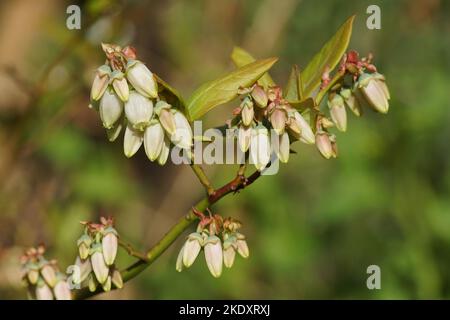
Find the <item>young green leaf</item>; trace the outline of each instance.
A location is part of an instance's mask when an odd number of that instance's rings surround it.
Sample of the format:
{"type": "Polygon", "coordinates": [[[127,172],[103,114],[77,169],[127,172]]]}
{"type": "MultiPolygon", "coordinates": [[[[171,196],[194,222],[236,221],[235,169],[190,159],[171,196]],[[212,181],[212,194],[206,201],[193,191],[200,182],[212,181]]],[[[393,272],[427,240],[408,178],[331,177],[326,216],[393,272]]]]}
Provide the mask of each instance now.
{"type": "MultiPolygon", "coordinates": [[[[234,46],[231,56],[231,58],[236,67],[238,67],[238,68],[253,62],[257,60],[250,54],[250,53],[245,50],[241,48],[236,46],[235,48],[234,46]]],[[[266,88],[270,86],[274,86],[276,84],[268,73],[266,73],[258,80],[258,84],[266,88]]]]}
{"type": "Polygon", "coordinates": [[[317,109],[317,105],[315,103],[314,99],[310,97],[307,98],[303,100],[289,101],[289,104],[300,112],[302,112],[309,109],[317,109]]]}
{"type": "Polygon", "coordinates": [[[191,121],[196,120],[215,107],[228,102],[235,98],[238,94],[237,90],[241,87],[247,87],[251,85],[260,78],[263,74],[269,70],[278,59],[279,58],[268,58],[270,59],[259,60],[241,67],[234,71],[222,77],[204,84],[193,93],[186,105],[189,117],[191,121]]]}
{"type": "Polygon", "coordinates": [[[310,96],[320,84],[322,75],[327,66],[330,70],[334,69],[339,62],[348,47],[352,31],[352,27],[355,16],[351,16],[339,29],[335,34],[322,48],[313,58],[302,73],[304,97],[310,96]]]}
{"type": "Polygon", "coordinates": [[[284,97],[289,101],[295,101],[302,100],[303,96],[302,89],[302,83],[301,74],[297,65],[293,65],[288,80],[288,82],[284,91],[285,95],[284,97]]]}
{"type": "Polygon", "coordinates": [[[163,96],[168,103],[177,108],[186,115],[185,104],[180,93],[175,89],[168,84],[158,76],[155,73],[154,76],[159,86],[158,85],[159,94],[163,96]]]}

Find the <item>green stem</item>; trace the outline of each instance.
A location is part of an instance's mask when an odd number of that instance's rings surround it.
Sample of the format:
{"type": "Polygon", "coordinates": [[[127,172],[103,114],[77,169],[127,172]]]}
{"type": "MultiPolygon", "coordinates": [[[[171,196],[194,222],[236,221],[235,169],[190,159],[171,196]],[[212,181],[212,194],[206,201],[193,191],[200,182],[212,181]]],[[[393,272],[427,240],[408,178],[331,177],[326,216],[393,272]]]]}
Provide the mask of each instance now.
{"type": "Polygon", "coordinates": [[[214,194],[215,191],[206,175],[203,170],[201,166],[194,164],[192,164],[191,167],[194,172],[202,185],[204,186],[206,190],[208,195],[210,195],[214,194]]]}
{"type": "MultiPolygon", "coordinates": [[[[184,216],[167,232],[163,238],[146,253],[146,260],[141,259],[125,269],[121,271],[123,281],[126,282],[132,279],[143,271],[151,264],[197,219],[192,209],[184,216]]],[[[260,177],[260,172],[256,171],[247,178],[243,176],[238,176],[222,187],[214,191],[214,193],[199,201],[194,207],[199,211],[203,211],[230,193],[234,193],[250,185],[260,177]]],[[[81,289],[75,292],[74,299],[85,299],[103,292],[100,285],[96,292],[90,292],[88,288],[81,289]]]]}
{"type": "Polygon", "coordinates": [[[319,91],[316,96],[315,100],[315,104],[319,107],[326,93],[345,75],[345,71],[338,71],[326,86],[319,91]]]}

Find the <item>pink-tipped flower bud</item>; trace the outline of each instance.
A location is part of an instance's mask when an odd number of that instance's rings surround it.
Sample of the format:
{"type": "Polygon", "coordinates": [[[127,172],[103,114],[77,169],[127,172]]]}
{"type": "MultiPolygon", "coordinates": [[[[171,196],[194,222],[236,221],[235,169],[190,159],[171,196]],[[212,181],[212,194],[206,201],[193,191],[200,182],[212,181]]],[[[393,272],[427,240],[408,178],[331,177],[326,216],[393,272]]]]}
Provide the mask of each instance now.
{"type": "Polygon", "coordinates": [[[109,266],[113,264],[117,255],[118,241],[117,231],[113,228],[109,227],[104,230],[104,235],[101,242],[102,244],[102,250],[104,258],[105,263],[109,266]]]}
{"type": "Polygon", "coordinates": [[[128,101],[129,95],[129,88],[128,83],[125,76],[121,71],[115,70],[111,75],[112,80],[111,80],[113,88],[119,98],[124,102],[128,101]]]}
{"type": "Polygon", "coordinates": [[[103,65],[97,69],[96,73],[91,89],[91,98],[92,100],[97,101],[102,97],[104,93],[107,88],[111,71],[110,67],[106,65],[103,65]]]}
{"type": "Polygon", "coordinates": [[[245,126],[249,126],[252,123],[254,115],[253,103],[250,98],[247,97],[242,101],[241,106],[241,113],[242,121],[245,126]]]}
{"type": "Polygon", "coordinates": [[[268,102],[268,97],[265,91],[261,86],[257,85],[255,85],[251,93],[251,95],[257,106],[261,108],[265,108],[267,106],[268,102]]]}
{"type": "Polygon", "coordinates": [[[238,233],[236,234],[237,238],[236,243],[237,252],[244,258],[248,258],[249,256],[249,249],[246,241],[244,236],[242,234],[238,233]]]}
{"type": "Polygon", "coordinates": [[[176,129],[176,125],[174,117],[174,114],[170,111],[171,109],[171,105],[166,102],[161,100],[156,103],[155,108],[155,112],[157,115],[161,124],[169,136],[173,135],[176,129]]]}
{"type": "Polygon", "coordinates": [[[383,76],[378,74],[369,74],[364,73],[360,77],[357,84],[357,88],[361,94],[356,97],[362,100],[362,98],[376,111],[382,113],[387,113],[389,108],[388,100],[390,99],[390,95],[386,85],[385,85],[383,76]]]}
{"type": "Polygon", "coordinates": [[[336,125],[337,129],[343,132],[345,132],[347,127],[347,116],[343,97],[338,94],[335,94],[332,99],[328,101],[328,105],[330,112],[331,117],[333,121],[336,125]]]}
{"type": "Polygon", "coordinates": [[[279,135],[283,134],[284,132],[287,120],[287,114],[285,110],[281,108],[275,108],[272,112],[270,116],[270,121],[275,132],[279,135]]]}
{"type": "Polygon", "coordinates": [[[331,142],[328,133],[324,132],[318,132],[316,135],[316,145],[321,154],[324,158],[329,159],[332,157],[333,153],[331,142]]]}

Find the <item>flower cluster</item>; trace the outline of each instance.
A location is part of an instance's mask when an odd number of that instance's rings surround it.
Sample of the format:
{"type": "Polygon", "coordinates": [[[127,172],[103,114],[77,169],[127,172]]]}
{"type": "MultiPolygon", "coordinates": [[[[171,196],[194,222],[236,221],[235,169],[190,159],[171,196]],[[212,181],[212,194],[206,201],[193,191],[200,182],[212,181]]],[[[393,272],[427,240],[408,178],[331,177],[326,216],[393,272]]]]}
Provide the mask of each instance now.
{"type": "Polygon", "coordinates": [[[173,107],[158,94],[158,83],[155,77],[145,64],[136,59],[136,52],[134,48],[128,46],[124,48],[116,45],[101,44],[107,58],[106,63],[98,68],[93,83],[91,91],[91,107],[99,111],[101,120],[107,131],[108,139],[113,142],[119,135],[122,129],[125,128],[124,141],[124,154],[128,157],[133,156],[140,148],[143,143],[146,154],[151,161],[156,161],[161,165],[165,164],[169,155],[171,142],[182,149],[191,149],[193,136],[191,127],[183,113],[173,107]]]}
{"type": "Polygon", "coordinates": [[[275,152],[280,161],[284,163],[288,162],[289,158],[291,142],[299,140],[310,145],[314,143],[314,134],[308,123],[298,111],[290,105],[288,101],[283,98],[281,88],[277,86],[270,87],[266,90],[261,86],[256,84],[249,88],[243,88],[238,91],[242,95],[240,106],[233,111],[235,117],[231,122],[238,131],[237,140],[240,148],[243,153],[249,151],[250,160],[255,166],[260,171],[266,167],[269,163],[272,152],[275,152]],[[269,133],[272,128],[278,137],[278,148],[272,148],[269,133]]]}
{"type": "Polygon", "coordinates": [[[200,219],[196,232],[190,234],[179,253],[176,264],[176,270],[181,272],[184,267],[188,268],[194,263],[202,248],[204,249],[206,263],[211,274],[216,278],[220,276],[222,272],[223,265],[230,269],[234,263],[236,251],[244,258],[248,258],[249,252],[245,236],[237,231],[241,226],[241,223],[231,218],[222,219],[218,214],[206,216],[202,213],[195,210],[194,211],[200,219]]]}
{"type": "MultiPolygon", "coordinates": [[[[329,133],[327,129],[334,126],[340,131],[345,132],[347,128],[347,118],[346,105],[357,117],[361,116],[364,108],[371,108],[376,111],[384,114],[388,112],[389,106],[390,94],[383,75],[377,72],[376,68],[372,63],[372,56],[364,57],[360,59],[359,54],[355,51],[349,51],[343,58],[339,71],[343,75],[340,82],[333,83],[328,94],[328,101],[327,101],[330,117],[329,119],[324,114],[319,114],[316,119],[316,144],[321,154],[327,159],[337,156],[337,148],[335,135],[329,133]]],[[[327,71],[322,78],[322,89],[328,86],[331,80],[327,71]]]]}
{"type": "Polygon", "coordinates": [[[123,282],[120,272],[115,268],[114,264],[117,253],[118,245],[118,234],[113,226],[114,222],[112,218],[107,218],[101,217],[101,223],[81,222],[85,226],[84,233],[77,241],[79,254],[75,263],[79,270],[73,274],[73,282],[83,287],[88,286],[90,291],[95,291],[100,284],[105,292],[111,290],[112,283],[116,288],[122,288],[123,282]]]}
{"type": "Polygon", "coordinates": [[[31,248],[27,250],[21,258],[23,274],[22,278],[24,283],[28,290],[29,299],[46,300],[51,300],[55,299],[60,300],[71,300],[72,298],[70,289],[64,274],[59,271],[56,260],[47,261],[44,256],[45,251],[45,247],[42,245],[36,248],[31,248]]]}

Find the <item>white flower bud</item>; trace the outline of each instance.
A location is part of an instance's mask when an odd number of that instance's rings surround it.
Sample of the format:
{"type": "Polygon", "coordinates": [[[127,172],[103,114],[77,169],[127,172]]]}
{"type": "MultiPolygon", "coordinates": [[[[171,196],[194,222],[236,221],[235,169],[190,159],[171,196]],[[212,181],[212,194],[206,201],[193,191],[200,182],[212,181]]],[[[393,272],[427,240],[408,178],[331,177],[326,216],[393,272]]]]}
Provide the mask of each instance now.
{"type": "Polygon", "coordinates": [[[85,259],[88,257],[89,253],[90,246],[92,242],[91,238],[86,234],[83,234],[77,241],[77,245],[79,249],[79,254],[81,259],[85,259]]]}
{"type": "Polygon", "coordinates": [[[106,129],[107,135],[108,140],[111,142],[115,141],[119,135],[125,124],[124,123],[124,119],[119,119],[113,126],[112,128],[108,129],[106,129]]]}
{"type": "Polygon", "coordinates": [[[156,120],[145,130],[144,137],[144,147],[148,158],[152,161],[156,160],[160,154],[164,143],[164,131],[160,123],[156,120]]]}
{"type": "Polygon", "coordinates": [[[114,270],[111,278],[112,282],[116,288],[121,289],[123,286],[123,280],[121,274],[118,270],[114,270]]]}
{"type": "Polygon", "coordinates": [[[37,300],[53,300],[53,296],[52,291],[48,285],[43,281],[41,282],[39,282],[36,288],[36,296],[37,300]]]}
{"type": "Polygon", "coordinates": [[[345,103],[350,110],[357,116],[361,116],[362,112],[361,107],[358,101],[355,96],[350,89],[342,89],[340,93],[340,94],[344,99],[345,103]]]}
{"type": "Polygon", "coordinates": [[[179,111],[174,111],[174,117],[176,128],[175,133],[171,136],[171,140],[174,144],[183,149],[190,149],[192,145],[193,133],[190,125],[185,116],[179,111]]]}
{"type": "Polygon", "coordinates": [[[39,278],[39,268],[36,264],[32,264],[27,266],[28,267],[27,276],[28,279],[31,284],[36,284],[39,278]]]}
{"type": "Polygon", "coordinates": [[[103,290],[106,292],[110,291],[111,289],[112,282],[111,277],[112,276],[108,276],[104,283],[102,285],[103,290]]]}
{"type": "Polygon", "coordinates": [[[102,249],[105,263],[109,266],[113,264],[116,257],[118,245],[118,241],[116,231],[110,227],[111,231],[106,230],[105,233],[106,233],[102,239],[102,249]]]}
{"type": "Polygon", "coordinates": [[[53,290],[56,300],[72,300],[71,291],[68,284],[65,280],[60,280],[55,286],[54,290],[53,290]]]}
{"type": "Polygon", "coordinates": [[[217,278],[221,275],[222,271],[223,259],[223,255],[221,241],[218,237],[213,235],[208,237],[205,242],[205,248],[204,246],[205,255],[205,259],[209,270],[212,275],[217,278]]]}
{"type": "Polygon", "coordinates": [[[260,171],[266,167],[270,160],[270,156],[271,150],[268,130],[264,126],[260,125],[253,129],[252,134],[250,148],[250,160],[255,166],[258,171],[260,171]]]}
{"type": "Polygon", "coordinates": [[[100,101],[99,110],[100,117],[102,121],[104,127],[108,129],[113,127],[114,123],[119,120],[120,116],[122,115],[123,109],[123,103],[114,93],[109,90],[106,90],[103,95],[100,101]]]}
{"type": "Polygon", "coordinates": [[[138,93],[134,91],[130,93],[128,101],[125,104],[125,114],[129,123],[136,129],[143,131],[149,124],[153,114],[153,105],[152,101],[138,93]]]}
{"type": "Polygon", "coordinates": [[[158,96],[158,92],[157,83],[151,71],[140,61],[135,60],[129,62],[127,66],[127,77],[132,86],[141,94],[149,98],[155,98],[158,96]]]}
{"type": "Polygon", "coordinates": [[[92,270],[91,263],[89,259],[83,260],[79,258],[81,257],[77,257],[75,263],[75,265],[79,268],[79,272],[74,272],[72,278],[72,279],[75,284],[79,284],[84,281],[88,277],[92,270]]]}
{"type": "Polygon", "coordinates": [[[367,74],[360,75],[357,85],[357,87],[360,91],[362,95],[357,95],[358,98],[364,98],[369,105],[376,111],[383,113],[387,113],[389,108],[388,99],[389,101],[390,96],[389,92],[383,80],[381,75],[375,74],[371,75],[367,74]]]}
{"type": "Polygon", "coordinates": [[[279,136],[279,144],[277,152],[278,157],[282,163],[287,163],[289,159],[290,151],[290,145],[289,136],[287,132],[286,132],[279,136]]]}
{"type": "Polygon", "coordinates": [[[162,166],[166,163],[170,152],[170,142],[166,135],[164,138],[164,142],[162,146],[160,154],[158,158],[158,164],[162,166]]]}
{"type": "Polygon", "coordinates": [[[129,95],[129,90],[128,83],[123,73],[117,70],[112,73],[111,78],[112,76],[112,85],[116,93],[120,99],[124,102],[128,101],[129,95]]]}
{"type": "Polygon", "coordinates": [[[225,241],[224,244],[223,255],[223,259],[225,267],[230,268],[231,268],[234,263],[235,257],[235,250],[231,242],[227,241],[225,241]]]}
{"type": "Polygon", "coordinates": [[[238,144],[240,148],[240,149],[243,153],[247,152],[250,146],[251,139],[252,133],[252,129],[253,128],[249,127],[240,126],[238,130],[238,144]]]}
{"type": "Polygon", "coordinates": [[[173,114],[170,110],[171,106],[166,102],[161,100],[157,102],[155,108],[155,112],[158,116],[159,120],[161,124],[165,130],[169,135],[169,136],[173,135],[176,129],[175,119],[173,114]]]}
{"type": "Polygon", "coordinates": [[[143,140],[143,133],[132,128],[128,125],[125,130],[124,141],[124,152],[125,156],[129,158],[133,156],[139,149],[142,144],[143,140]]]}
{"type": "Polygon", "coordinates": [[[241,115],[244,126],[248,126],[252,123],[254,115],[253,102],[248,98],[246,98],[242,101],[241,106],[241,115]]]}
{"type": "Polygon", "coordinates": [[[268,101],[268,97],[266,93],[262,87],[256,84],[252,91],[251,95],[255,102],[258,107],[263,108],[267,106],[268,101]]]}
{"type": "Polygon", "coordinates": [[[184,246],[183,255],[183,263],[185,267],[189,267],[193,264],[199,253],[201,249],[202,240],[202,236],[198,233],[195,232],[190,234],[184,246]]]}
{"type": "Polygon", "coordinates": [[[284,133],[285,127],[287,120],[287,115],[285,110],[278,108],[277,108],[271,113],[270,117],[270,121],[272,125],[273,128],[278,135],[280,135],[284,133]]]}
{"type": "Polygon", "coordinates": [[[90,292],[95,292],[98,284],[98,282],[95,277],[91,274],[90,273],[88,280],[88,287],[90,292]]]}
{"type": "Polygon", "coordinates": [[[177,257],[176,265],[176,269],[179,273],[180,272],[183,270],[183,260],[185,244],[184,244],[179,253],[177,257]]]}
{"type": "Polygon", "coordinates": [[[111,71],[111,70],[108,65],[104,65],[97,69],[97,70],[91,89],[91,99],[95,101],[97,101],[101,98],[105,91],[108,85],[109,79],[109,75],[111,71]]]}
{"type": "Polygon", "coordinates": [[[345,106],[343,97],[338,94],[335,94],[331,101],[328,101],[328,106],[330,110],[330,114],[333,121],[336,125],[337,129],[343,132],[345,132],[347,127],[347,118],[345,106]]]}
{"type": "Polygon", "coordinates": [[[57,278],[56,277],[56,273],[54,269],[50,264],[47,264],[43,266],[40,271],[42,276],[46,282],[50,287],[54,287],[56,283],[57,278]]]}
{"type": "Polygon", "coordinates": [[[311,128],[307,122],[299,112],[295,111],[294,114],[294,118],[297,124],[301,131],[300,141],[301,141],[307,144],[313,144],[315,140],[314,134],[311,128]]]}
{"type": "Polygon", "coordinates": [[[249,256],[249,249],[246,241],[245,238],[242,234],[237,233],[237,237],[236,246],[238,253],[244,258],[248,258],[249,256]]]}
{"type": "Polygon", "coordinates": [[[316,135],[316,145],[318,149],[324,158],[328,159],[332,157],[333,153],[333,151],[330,139],[327,133],[325,132],[318,132],[316,135]]]}
{"type": "Polygon", "coordinates": [[[101,246],[97,247],[93,253],[90,258],[93,271],[99,283],[103,284],[106,280],[108,276],[109,270],[109,269],[104,260],[104,255],[103,257],[101,246]]]}

